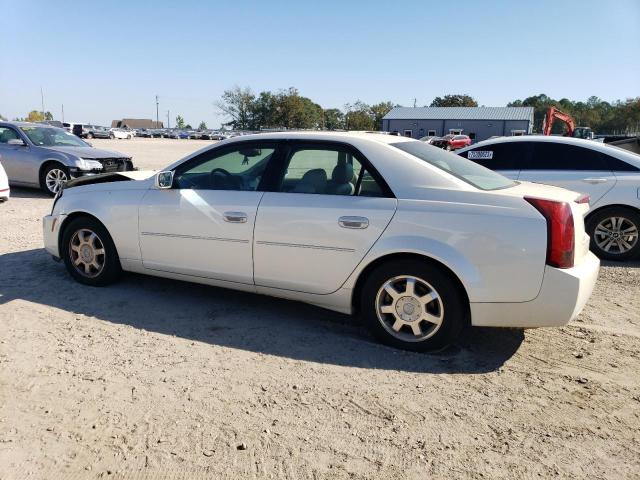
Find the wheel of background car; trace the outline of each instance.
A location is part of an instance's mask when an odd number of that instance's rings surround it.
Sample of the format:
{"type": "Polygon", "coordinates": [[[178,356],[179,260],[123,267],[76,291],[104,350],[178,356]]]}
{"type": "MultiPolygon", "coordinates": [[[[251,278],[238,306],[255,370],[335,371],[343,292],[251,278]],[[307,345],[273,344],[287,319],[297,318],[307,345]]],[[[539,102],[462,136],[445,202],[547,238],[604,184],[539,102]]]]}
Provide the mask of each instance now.
{"type": "Polygon", "coordinates": [[[60,252],[66,267],[70,274],[80,283],[93,286],[105,286],[117,280],[122,272],[116,248],[110,235],[101,223],[91,217],[86,216],[74,219],[64,227],[60,252]]]}
{"type": "Polygon", "coordinates": [[[95,138],[94,137],[92,133],[88,133],[87,136],[88,140],[89,139],[95,138]]]}
{"type": "Polygon", "coordinates": [[[110,139],[114,139],[115,137],[115,136],[112,132],[109,136],[110,139]]]}
{"type": "Polygon", "coordinates": [[[595,254],[601,258],[609,260],[626,260],[640,257],[640,213],[629,208],[621,207],[615,207],[602,210],[589,217],[586,225],[586,229],[591,238],[590,247],[595,254]]]}
{"type": "Polygon", "coordinates": [[[129,135],[127,135],[127,139],[130,139],[128,140],[132,139],[132,137],[129,133],[129,135]]]}
{"type": "Polygon", "coordinates": [[[40,184],[42,189],[49,195],[54,196],[65,182],[69,179],[68,169],[60,163],[51,163],[41,171],[40,184]]]}
{"type": "Polygon", "coordinates": [[[360,300],[360,311],[364,322],[375,337],[383,343],[395,347],[415,351],[433,351],[445,347],[460,334],[466,313],[466,300],[455,283],[444,270],[428,263],[411,260],[398,260],[381,265],[369,275],[363,288],[360,300]]]}
{"type": "Polygon", "coordinates": [[[449,145],[447,144],[445,148],[447,151],[451,151],[452,149],[451,145],[449,145]]]}

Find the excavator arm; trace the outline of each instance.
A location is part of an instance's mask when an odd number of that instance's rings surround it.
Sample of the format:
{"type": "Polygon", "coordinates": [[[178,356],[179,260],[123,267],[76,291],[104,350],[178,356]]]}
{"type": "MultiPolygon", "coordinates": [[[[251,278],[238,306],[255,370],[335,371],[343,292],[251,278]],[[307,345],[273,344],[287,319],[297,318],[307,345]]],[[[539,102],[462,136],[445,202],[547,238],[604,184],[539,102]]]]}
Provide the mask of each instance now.
{"type": "Polygon", "coordinates": [[[543,135],[551,135],[552,128],[553,124],[556,119],[565,123],[567,127],[567,132],[563,135],[568,136],[573,136],[575,128],[575,122],[571,116],[563,112],[552,106],[547,109],[547,111],[543,123],[543,135]]]}

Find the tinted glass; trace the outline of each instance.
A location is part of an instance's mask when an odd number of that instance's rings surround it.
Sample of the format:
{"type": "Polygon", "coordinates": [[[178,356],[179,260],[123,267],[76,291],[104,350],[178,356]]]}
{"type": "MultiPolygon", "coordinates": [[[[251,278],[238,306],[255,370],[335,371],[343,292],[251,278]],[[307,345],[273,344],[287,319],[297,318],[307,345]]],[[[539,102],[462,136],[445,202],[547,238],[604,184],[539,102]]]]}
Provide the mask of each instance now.
{"type": "Polygon", "coordinates": [[[246,191],[253,191],[257,189],[265,169],[275,150],[275,145],[242,145],[231,149],[213,150],[204,154],[194,162],[190,162],[183,168],[177,167],[173,187],[183,189],[225,190],[246,191]]]}
{"type": "Polygon", "coordinates": [[[572,145],[552,142],[535,142],[532,155],[526,169],[533,170],[609,170],[605,156],[601,153],[595,150],[572,145]]]}
{"type": "Polygon", "coordinates": [[[499,143],[481,146],[465,152],[460,153],[461,156],[492,170],[519,170],[525,166],[527,158],[531,148],[531,142],[515,142],[511,143],[499,143]]]}
{"type": "Polygon", "coordinates": [[[515,185],[515,182],[497,173],[455,154],[447,152],[419,141],[413,142],[399,142],[390,145],[412,155],[482,190],[492,190],[511,187],[515,185]]]}

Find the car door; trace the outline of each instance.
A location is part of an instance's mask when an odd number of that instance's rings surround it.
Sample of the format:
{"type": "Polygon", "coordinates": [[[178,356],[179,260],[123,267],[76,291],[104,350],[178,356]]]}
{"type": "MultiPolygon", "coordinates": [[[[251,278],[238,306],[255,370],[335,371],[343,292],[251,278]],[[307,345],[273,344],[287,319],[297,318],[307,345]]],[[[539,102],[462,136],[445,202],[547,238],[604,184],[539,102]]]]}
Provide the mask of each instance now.
{"type": "Polygon", "coordinates": [[[519,179],[528,181],[553,185],[590,195],[592,207],[616,184],[616,177],[610,169],[604,155],[596,150],[583,146],[553,141],[539,141],[534,143],[533,150],[528,163],[522,170],[519,179]]]}
{"type": "Polygon", "coordinates": [[[0,127],[0,159],[5,170],[10,183],[29,184],[38,185],[37,172],[35,175],[31,149],[24,138],[19,134],[17,130],[11,127],[0,127]]]}
{"type": "Polygon", "coordinates": [[[258,205],[263,195],[262,186],[264,176],[268,166],[275,157],[277,144],[273,142],[250,142],[244,141],[206,151],[176,168],[172,189],[151,188],[145,195],[139,207],[139,238],[144,268],[253,285],[253,233],[258,205]]]}
{"type": "Polygon", "coordinates": [[[489,144],[481,144],[472,149],[460,153],[461,156],[514,180],[518,180],[522,166],[528,165],[528,160],[531,153],[531,142],[524,142],[516,141],[514,142],[504,142],[489,144]]]}
{"type": "Polygon", "coordinates": [[[388,225],[396,209],[397,202],[386,185],[367,160],[349,145],[333,142],[308,143],[300,142],[289,142],[289,147],[282,157],[281,173],[274,185],[274,191],[266,192],[259,206],[254,238],[254,277],[258,291],[264,291],[265,287],[291,290],[316,294],[328,294],[338,290],[388,225]]]}

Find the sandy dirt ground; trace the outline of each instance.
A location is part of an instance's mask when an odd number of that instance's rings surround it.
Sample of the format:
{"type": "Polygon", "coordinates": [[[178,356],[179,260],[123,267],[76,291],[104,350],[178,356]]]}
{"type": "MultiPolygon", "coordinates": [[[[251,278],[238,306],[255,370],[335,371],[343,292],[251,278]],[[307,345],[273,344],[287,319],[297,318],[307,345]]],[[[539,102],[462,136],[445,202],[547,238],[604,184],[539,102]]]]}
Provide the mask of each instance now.
{"type": "MultiPolygon", "coordinates": [[[[640,478],[640,263],[603,265],[594,295],[579,318],[563,329],[515,330],[471,329],[459,343],[441,354],[429,355],[409,353],[376,345],[352,318],[296,303],[180,282],[129,274],[115,286],[99,289],[78,285],[42,249],[41,217],[51,209],[51,200],[34,190],[14,189],[11,201],[0,206],[0,480],[38,478],[204,478],[379,479],[576,478],[607,479],[640,478]]],[[[93,141],[94,145],[132,153],[139,168],[159,168],[210,142],[135,139],[130,141],[93,141]]]]}

